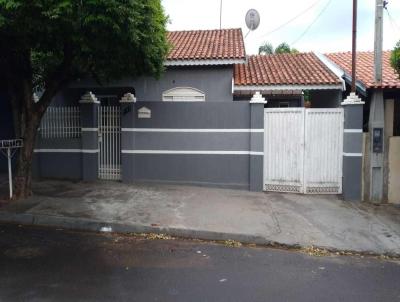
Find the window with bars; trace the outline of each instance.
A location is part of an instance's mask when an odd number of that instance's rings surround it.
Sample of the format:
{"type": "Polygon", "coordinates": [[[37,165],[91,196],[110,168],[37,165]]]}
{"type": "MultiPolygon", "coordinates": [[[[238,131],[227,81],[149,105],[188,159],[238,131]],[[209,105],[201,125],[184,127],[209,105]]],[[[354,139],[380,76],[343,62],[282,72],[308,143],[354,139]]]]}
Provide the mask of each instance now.
{"type": "Polygon", "coordinates": [[[48,107],[42,119],[40,127],[40,134],[42,138],[77,138],[81,137],[80,110],[78,106],[68,106],[64,107],[48,107]]]}

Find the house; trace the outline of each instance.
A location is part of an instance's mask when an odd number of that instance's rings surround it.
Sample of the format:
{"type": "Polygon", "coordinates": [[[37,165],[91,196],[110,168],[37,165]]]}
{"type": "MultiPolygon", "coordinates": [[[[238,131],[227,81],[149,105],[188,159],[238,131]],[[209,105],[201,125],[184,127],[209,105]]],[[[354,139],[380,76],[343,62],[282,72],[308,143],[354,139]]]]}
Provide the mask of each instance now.
{"type": "Polygon", "coordinates": [[[310,102],[313,108],[330,108],[339,107],[342,101],[343,81],[334,73],[313,53],[300,53],[296,54],[256,55],[249,56],[247,62],[235,65],[234,82],[234,100],[248,100],[256,91],[260,91],[268,101],[265,108],[281,107],[304,107],[304,91],[306,91],[310,102]]]}
{"type": "MultiPolygon", "coordinates": [[[[394,203],[400,203],[400,192],[399,188],[400,180],[400,164],[398,159],[400,152],[400,77],[390,65],[390,51],[384,51],[382,58],[382,83],[379,84],[374,82],[374,52],[357,52],[357,79],[356,86],[359,97],[365,102],[364,109],[363,132],[364,130],[364,161],[363,194],[364,200],[381,201],[388,201],[394,203]],[[373,144],[370,143],[371,129],[383,129],[381,145],[375,153],[373,144]],[[371,191],[371,181],[380,188],[371,191]],[[372,180],[372,174],[377,174],[377,180],[372,180]],[[374,196],[374,192],[378,192],[378,196],[374,196]]],[[[334,64],[333,68],[338,69],[346,83],[346,93],[348,94],[350,90],[351,76],[351,52],[343,52],[339,53],[330,53],[325,55],[329,61],[328,64],[334,64]]]]}
{"type": "MultiPolygon", "coordinates": [[[[254,154],[263,150],[250,149],[251,128],[250,123],[251,113],[249,103],[233,103],[232,84],[235,64],[245,63],[246,57],[242,33],[240,29],[222,29],[224,30],[182,31],[168,33],[168,38],[173,47],[165,63],[166,70],[161,79],[157,80],[150,77],[142,77],[135,79],[125,79],[108,84],[106,88],[97,86],[95,82],[82,80],[76,83],[57,97],[53,105],[60,106],[67,104],[79,107],[81,115],[94,110],[81,107],[96,106],[103,107],[99,125],[96,116],[89,114],[81,124],[82,134],[78,133],[72,149],[56,147],[57,134],[50,129],[53,117],[47,116],[41,128],[43,134],[35,151],[37,160],[36,169],[37,176],[46,177],[62,177],[92,180],[97,179],[121,179],[126,182],[141,181],[158,181],[172,183],[183,183],[248,189],[250,185],[250,157],[262,157],[254,154]],[[110,110],[119,105],[125,94],[125,98],[121,103],[121,120],[113,120],[113,114],[110,110]],[[87,168],[82,167],[82,161],[89,163],[87,168]],[[102,137],[97,138],[97,131],[102,133],[102,137]]],[[[259,169],[261,174],[262,168],[261,162],[259,169]]]]}
{"type": "Polygon", "coordinates": [[[342,107],[343,79],[324,63],[324,58],[313,53],[257,56],[246,56],[242,32],[238,29],[168,32],[168,38],[173,47],[165,63],[166,71],[159,80],[149,77],[127,78],[111,82],[102,87],[90,79],[81,79],[57,95],[42,120],[34,152],[34,172],[36,177],[93,180],[120,180],[124,182],[155,182],[189,184],[267,191],[308,193],[343,194],[346,200],[358,199],[362,179],[357,172],[358,161],[352,166],[343,155],[349,143],[342,141],[347,125],[343,121],[343,117],[352,105],[342,107]],[[311,101],[311,109],[304,109],[304,98],[311,101]]]}

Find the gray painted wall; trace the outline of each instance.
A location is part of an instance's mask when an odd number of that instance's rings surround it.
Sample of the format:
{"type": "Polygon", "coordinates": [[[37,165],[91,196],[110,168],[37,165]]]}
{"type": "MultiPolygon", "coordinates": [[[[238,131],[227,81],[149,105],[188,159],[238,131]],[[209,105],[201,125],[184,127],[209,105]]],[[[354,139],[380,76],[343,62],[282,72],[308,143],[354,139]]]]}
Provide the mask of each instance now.
{"type": "Polygon", "coordinates": [[[343,196],[346,201],[358,201],[362,200],[362,157],[363,147],[362,132],[363,110],[363,105],[359,104],[357,105],[350,104],[346,105],[343,105],[344,111],[344,122],[343,161],[343,196]],[[350,132],[358,129],[359,132],[350,132]],[[351,131],[346,131],[346,129],[350,129],[351,131]]]}
{"type": "Polygon", "coordinates": [[[47,178],[70,179],[82,179],[82,153],[35,153],[33,166],[34,168],[34,176],[37,177],[47,178]]]}
{"type": "Polygon", "coordinates": [[[166,182],[201,185],[248,189],[249,179],[249,155],[193,155],[181,154],[177,155],[173,154],[154,154],[150,155],[146,154],[137,154],[135,155],[130,155],[132,166],[133,177],[132,181],[147,181],[166,182]]]}
{"type": "MultiPolygon", "coordinates": [[[[127,182],[144,181],[171,182],[248,189],[251,178],[258,184],[253,188],[263,188],[258,183],[262,183],[262,156],[245,154],[153,154],[146,152],[142,154],[122,153],[122,179],[127,182]],[[256,163],[261,161],[254,174],[250,172],[251,162],[256,163]],[[261,173],[261,179],[256,179],[261,173]]],[[[172,102],[139,102],[122,105],[122,128],[201,129],[240,129],[263,128],[263,104],[252,105],[247,102],[190,102],[186,103],[172,102]],[[145,107],[151,109],[151,119],[138,118],[138,109],[145,107]],[[258,106],[259,111],[252,113],[251,106],[258,106]]],[[[131,151],[143,150],[214,151],[247,151],[262,152],[263,133],[236,132],[145,132],[123,131],[121,149],[131,151]]],[[[97,165],[88,163],[88,157],[97,158],[97,154],[58,152],[54,153],[47,152],[35,154],[35,175],[41,177],[64,178],[73,178],[78,179],[87,178],[88,173],[92,170],[90,178],[97,176],[97,165]],[[85,168],[88,164],[90,169],[85,168]]],[[[85,147],[84,141],[87,134],[97,135],[96,132],[83,132],[81,139],[46,139],[38,137],[37,148],[44,149],[90,149],[95,147],[94,142],[85,147]]],[[[93,112],[82,107],[97,106],[93,104],[81,104],[82,120],[82,125],[87,127],[95,125],[85,123],[93,112]]]]}
{"type": "MultiPolygon", "coordinates": [[[[206,97],[206,102],[224,102],[233,101],[232,90],[233,66],[191,66],[189,67],[169,67],[162,76],[158,80],[152,77],[140,77],[136,79],[125,79],[106,84],[108,88],[117,87],[125,87],[130,90],[134,89],[134,93],[139,101],[162,101],[162,92],[177,87],[192,87],[200,90],[204,92],[206,97]]],[[[99,87],[98,84],[90,80],[83,80],[72,85],[71,88],[76,88],[99,87]]]]}
{"type": "Polygon", "coordinates": [[[151,119],[139,119],[136,113],[134,116],[135,127],[142,128],[219,128],[223,129],[228,128],[234,129],[250,127],[250,107],[248,102],[231,102],[227,103],[217,102],[210,103],[204,102],[146,102],[138,101],[135,105],[136,110],[145,107],[151,109],[151,119]]]}
{"type": "MultiPolygon", "coordinates": [[[[123,180],[128,182],[139,181],[149,181],[174,182],[228,187],[249,188],[250,155],[246,154],[154,154],[143,154],[123,154],[123,180]]],[[[128,127],[135,128],[188,129],[250,129],[250,104],[246,102],[202,102],[196,103],[138,102],[134,105],[132,110],[123,116],[123,124],[127,125],[124,120],[134,120],[128,127]],[[142,106],[151,110],[151,119],[139,119],[137,112],[142,106]]],[[[250,133],[212,132],[142,132],[124,131],[122,135],[122,150],[132,150],[163,151],[167,150],[192,151],[250,151],[250,133]]]]}
{"type": "MultiPolygon", "coordinates": [[[[82,179],[82,154],[79,152],[46,152],[42,153],[34,153],[33,164],[33,176],[37,178],[48,178],[71,179],[82,179]]],[[[37,136],[36,149],[81,149],[81,139],[79,138],[69,139],[53,138],[42,138],[39,132],[37,136]]]]}

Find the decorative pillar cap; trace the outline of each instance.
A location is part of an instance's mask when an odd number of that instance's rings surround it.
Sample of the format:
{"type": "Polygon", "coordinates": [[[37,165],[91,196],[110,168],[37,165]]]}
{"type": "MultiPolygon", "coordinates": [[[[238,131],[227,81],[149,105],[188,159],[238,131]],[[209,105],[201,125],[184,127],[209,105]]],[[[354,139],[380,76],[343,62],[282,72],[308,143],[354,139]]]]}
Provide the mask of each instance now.
{"type": "Polygon", "coordinates": [[[99,104],[100,102],[91,91],[88,91],[82,96],[79,102],[80,103],[86,103],[95,104],[99,104]]]}
{"type": "Polygon", "coordinates": [[[135,98],[134,94],[130,93],[126,93],[126,95],[125,93],[121,99],[120,98],[120,103],[136,103],[136,96],[135,98]]]}
{"type": "Polygon", "coordinates": [[[250,104],[266,104],[267,102],[264,97],[263,97],[259,91],[257,91],[253,96],[250,101],[250,104]]]}
{"type": "Polygon", "coordinates": [[[362,105],[366,103],[362,101],[362,99],[357,96],[355,92],[351,92],[347,98],[341,103],[342,107],[344,105],[362,105]]]}

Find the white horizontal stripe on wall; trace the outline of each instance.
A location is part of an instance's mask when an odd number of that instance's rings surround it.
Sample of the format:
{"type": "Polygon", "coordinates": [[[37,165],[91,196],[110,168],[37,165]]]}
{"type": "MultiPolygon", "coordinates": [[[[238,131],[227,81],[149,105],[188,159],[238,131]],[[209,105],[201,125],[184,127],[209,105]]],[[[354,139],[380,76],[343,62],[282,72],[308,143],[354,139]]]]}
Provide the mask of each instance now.
{"type": "Polygon", "coordinates": [[[364,131],[361,129],[344,129],[344,133],[361,133],[364,131]]]}
{"type": "Polygon", "coordinates": [[[208,133],[206,132],[215,133],[263,133],[265,129],[195,129],[173,128],[122,128],[121,130],[125,132],[170,132],[172,133],[177,132],[198,133],[208,133]]]}
{"type": "Polygon", "coordinates": [[[34,149],[34,153],[97,153],[100,151],[97,149],[34,149]]]}
{"type": "Polygon", "coordinates": [[[91,132],[99,131],[98,130],[98,128],[82,128],[82,131],[91,132]]]}
{"type": "Polygon", "coordinates": [[[343,153],[343,156],[352,157],[361,157],[364,155],[361,153],[343,153]]]}
{"type": "Polygon", "coordinates": [[[121,152],[125,154],[183,154],[204,155],[264,155],[264,153],[262,152],[248,151],[210,151],[204,150],[206,151],[190,150],[122,150],[121,152]]]}

